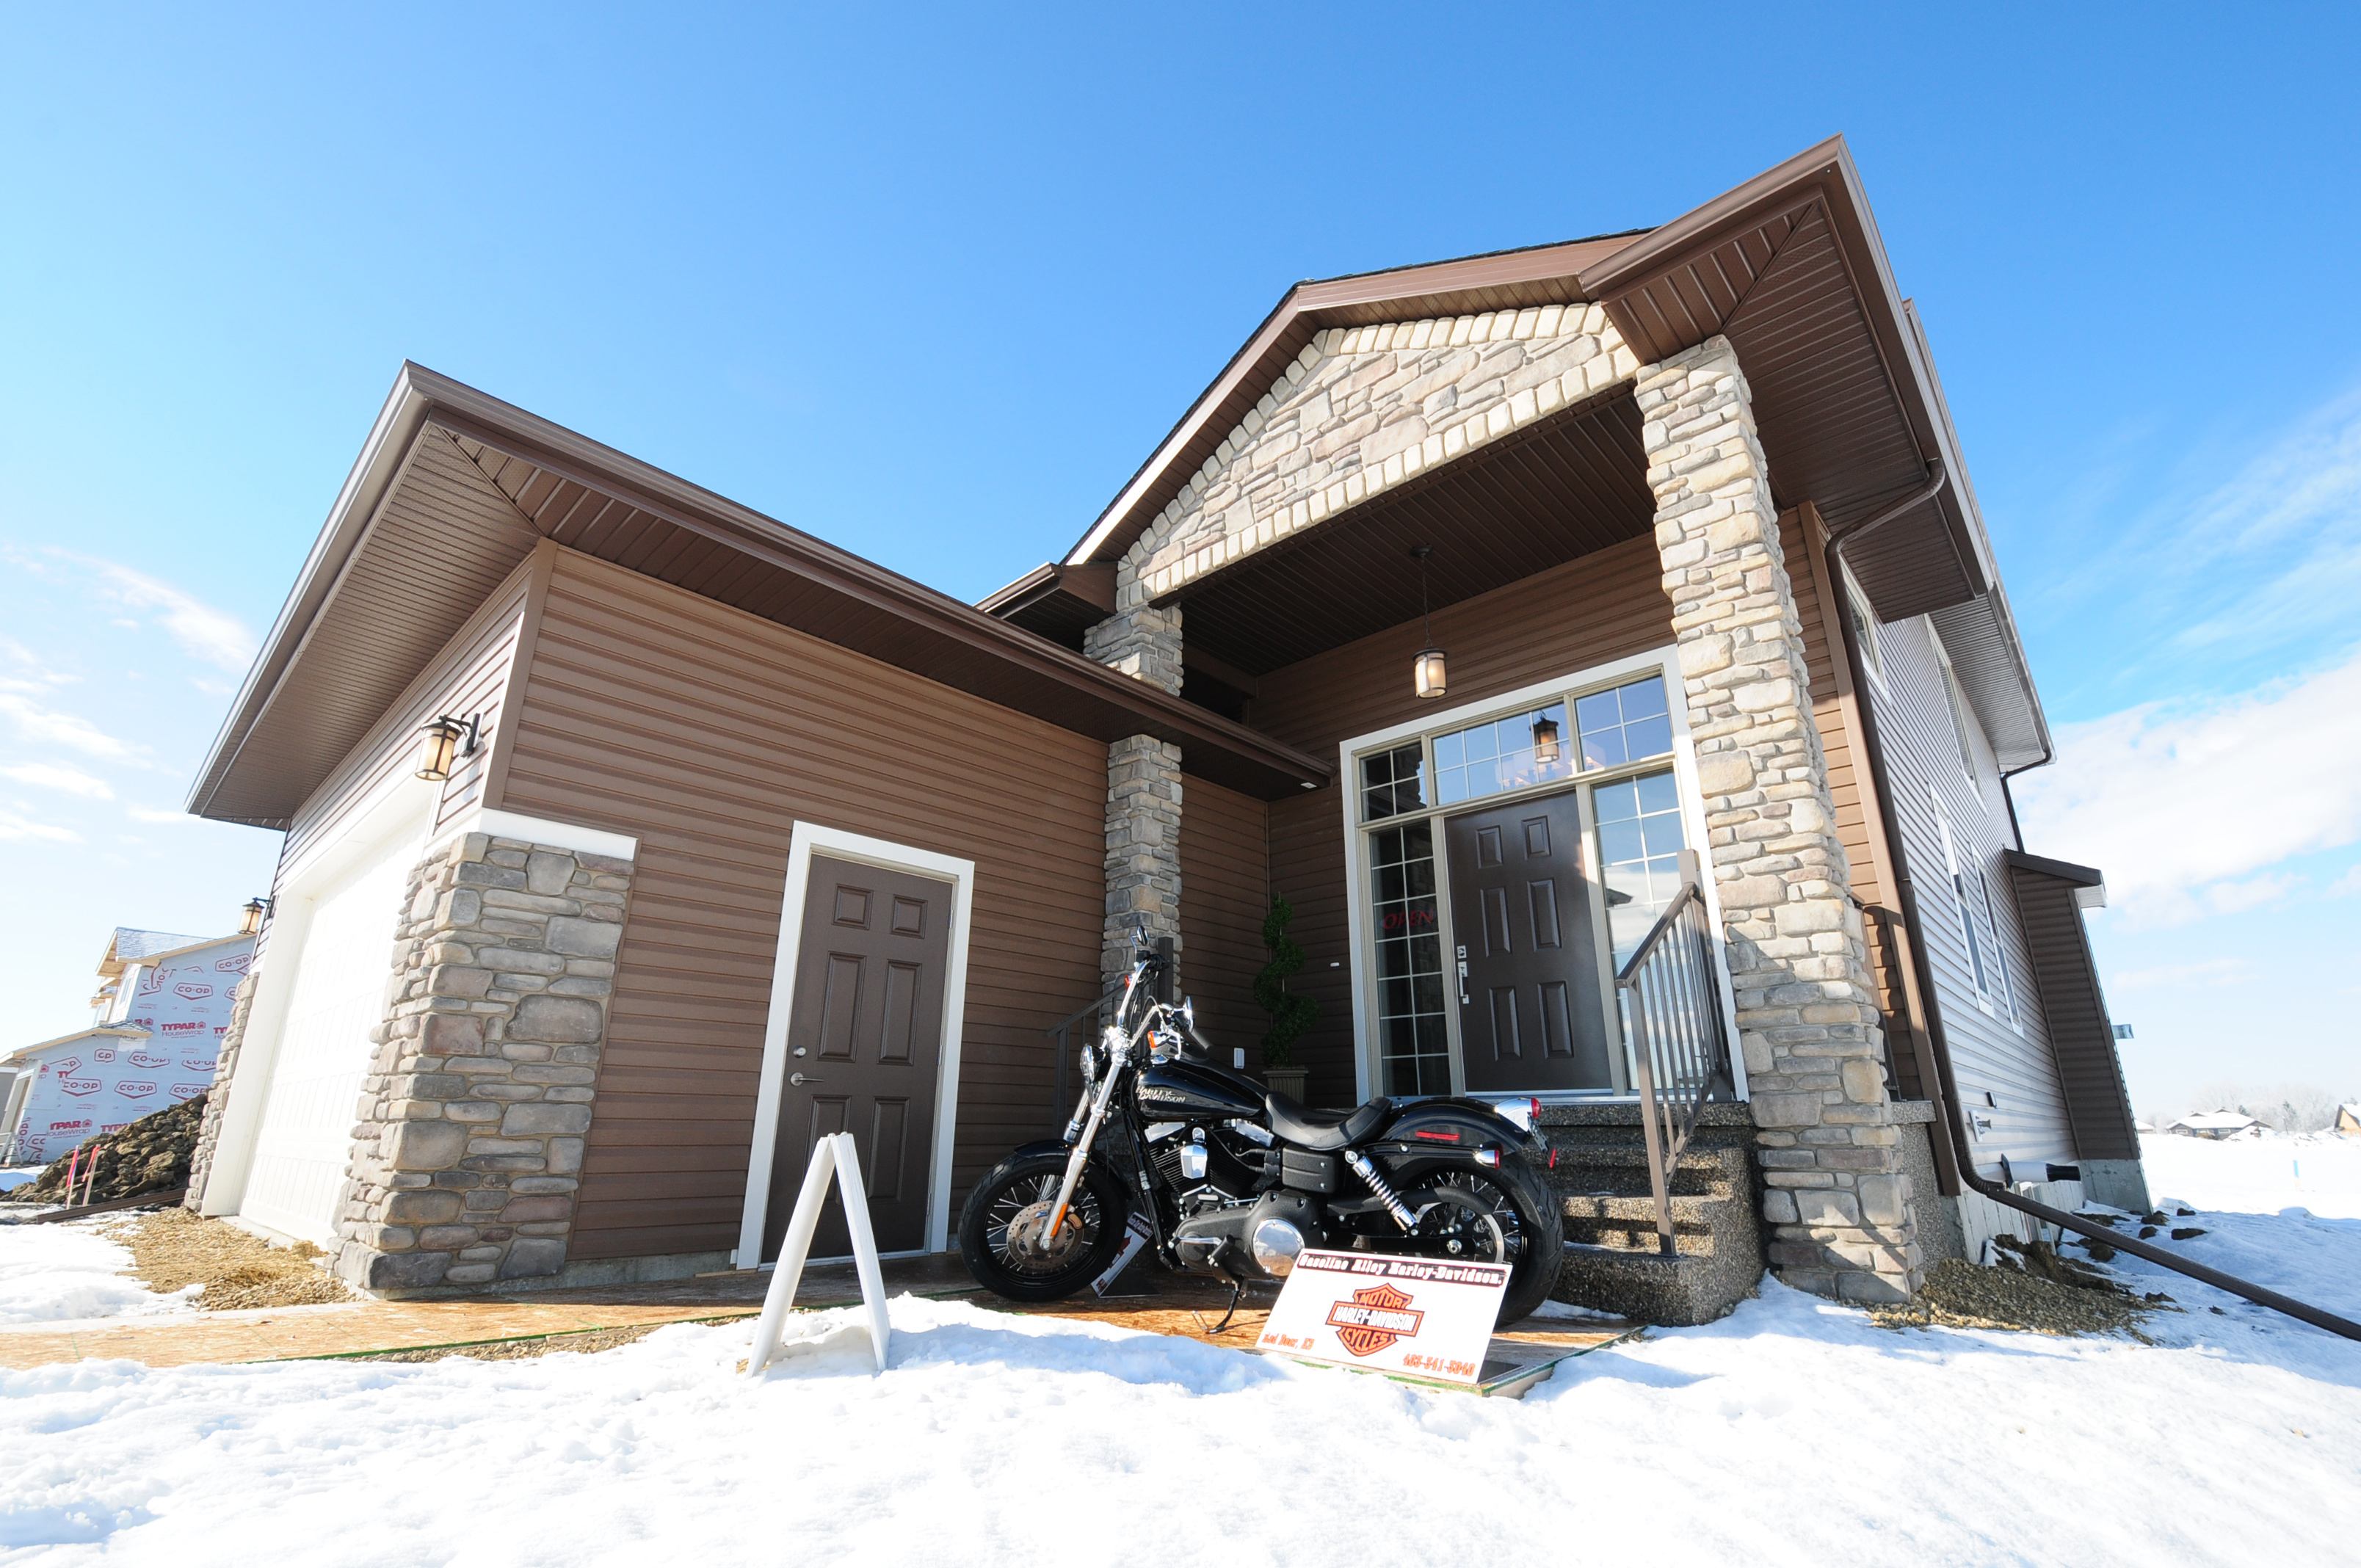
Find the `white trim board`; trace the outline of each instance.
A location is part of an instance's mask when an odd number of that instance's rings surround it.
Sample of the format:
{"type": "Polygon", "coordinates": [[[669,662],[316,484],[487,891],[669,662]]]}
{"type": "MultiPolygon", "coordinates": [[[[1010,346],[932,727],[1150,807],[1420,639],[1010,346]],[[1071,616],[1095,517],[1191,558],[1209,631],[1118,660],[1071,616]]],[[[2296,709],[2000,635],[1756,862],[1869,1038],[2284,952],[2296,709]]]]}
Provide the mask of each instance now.
{"type": "Polygon", "coordinates": [[[765,1027],[745,1201],[735,1262],[741,1270],[758,1267],[788,1057],[787,1039],[812,855],[816,852],[950,882],[953,894],[928,1200],[927,1251],[941,1252],[949,1245],[949,1200],[957,1108],[974,872],[973,861],[800,820],[793,825],[771,999],[765,1027]]]}
{"type": "MultiPolygon", "coordinates": [[[[236,1215],[243,1206],[295,976],[302,961],[314,899],[356,863],[408,841],[413,846],[412,863],[421,858],[440,795],[439,785],[404,774],[379,790],[344,831],[313,847],[281,877],[268,929],[270,938],[267,950],[258,943],[255,986],[231,1083],[221,1087],[227,1094],[201,1212],[209,1216],[236,1215]]],[[[401,911],[387,910],[390,927],[401,911]]]]}
{"type": "Polygon", "coordinates": [[[464,834],[474,832],[628,861],[635,860],[639,841],[635,836],[490,807],[478,806],[470,808],[434,835],[428,848],[429,854],[464,834]]]}
{"type": "MultiPolygon", "coordinates": [[[[1374,1023],[1377,987],[1368,910],[1368,880],[1356,760],[1365,753],[1494,716],[1513,713],[1576,690],[1611,685],[1653,671],[1664,675],[1673,731],[1673,763],[1678,782],[1685,834],[1699,858],[1707,910],[1715,933],[1723,930],[1676,644],[1583,668],[1555,677],[1427,713],[1411,720],[1339,742],[1339,781],[1345,839],[1356,1098],[1364,1102],[1375,1094],[1379,1047],[1374,1023]]],[[[1439,930],[1448,955],[1454,933],[1440,823],[1447,815],[1520,796],[1512,795],[1457,803],[1428,814],[1436,824],[1439,930]]],[[[1749,1098],[1727,960],[1716,965],[1736,1096],[1749,1098]]],[[[1464,1051],[1455,1008],[1448,1015],[1454,1092],[1464,1089],[1464,1051]]],[[[1630,1099],[1629,1091],[1565,1091],[1542,1095],[1548,1100],[1630,1099]]],[[[1587,833],[1582,847],[1586,874],[1596,877],[1587,833]]],[[[1580,773],[1549,786],[1552,790],[1579,786],[1585,776],[1580,773]]]]}

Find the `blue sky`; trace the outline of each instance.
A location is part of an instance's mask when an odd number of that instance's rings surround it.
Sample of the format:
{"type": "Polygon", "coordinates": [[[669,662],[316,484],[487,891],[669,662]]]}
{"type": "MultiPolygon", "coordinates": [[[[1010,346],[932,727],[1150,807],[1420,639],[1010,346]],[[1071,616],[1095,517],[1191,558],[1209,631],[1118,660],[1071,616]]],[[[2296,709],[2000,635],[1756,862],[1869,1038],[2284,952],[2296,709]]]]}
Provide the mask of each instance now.
{"type": "Polygon", "coordinates": [[[2350,8],[1981,7],[1949,21],[1891,8],[1636,7],[1192,7],[1169,22],[1109,7],[992,12],[436,7],[363,16],[343,8],[55,8],[16,16],[0,71],[7,225],[0,234],[0,1045],[74,1026],[108,927],[221,928],[267,880],[276,836],[178,818],[185,784],[403,357],[431,365],[961,596],[974,598],[1069,544],[1291,280],[1661,222],[1838,129],[1850,137],[1901,282],[1921,307],[2064,756],[2020,785],[2032,847],[2106,868],[2116,904],[2096,925],[2137,1101],[2168,1111],[2215,1080],[2361,1089],[2351,934],[2361,917],[2361,323],[2352,258],[2361,251],[2361,27],[2350,8]]]}

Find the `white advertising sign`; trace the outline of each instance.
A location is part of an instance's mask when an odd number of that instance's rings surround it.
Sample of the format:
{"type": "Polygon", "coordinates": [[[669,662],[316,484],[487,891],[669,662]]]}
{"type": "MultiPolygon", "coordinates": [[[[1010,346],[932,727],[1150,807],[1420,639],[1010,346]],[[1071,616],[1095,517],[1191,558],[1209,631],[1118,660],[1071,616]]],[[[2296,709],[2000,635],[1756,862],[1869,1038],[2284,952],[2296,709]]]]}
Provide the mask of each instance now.
{"type": "Polygon", "coordinates": [[[1308,1360],[1470,1385],[1477,1383],[1511,1270],[1504,1265],[1308,1249],[1301,1254],[1262,1331],[1258,1349],[1308,1360]]]}

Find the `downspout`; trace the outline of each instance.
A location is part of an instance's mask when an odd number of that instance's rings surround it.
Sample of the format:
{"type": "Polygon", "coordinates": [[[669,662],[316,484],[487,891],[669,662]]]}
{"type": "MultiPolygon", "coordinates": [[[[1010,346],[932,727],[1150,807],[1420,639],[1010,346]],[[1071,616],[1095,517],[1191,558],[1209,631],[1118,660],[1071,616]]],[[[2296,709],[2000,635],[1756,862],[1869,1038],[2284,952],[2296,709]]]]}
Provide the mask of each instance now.
{"type": "MultiPolygon", "coordinates": [[[[1961,1184],[1992,1201],[2163,1266],[2350,1340],[2361,1341],[2361,1324],[2263,1287],[2224,1273],[2092,1221],[2024,1197],[1983,1178],[1973,1167],[1938,993],[1927,960],[1918,909],[1895,812],[1881,812],[1910,950],[1907,960],[1914,974],[1939,1082],[1937,1119],[1950,1146],[1951,1163],[1961,1184]]],[[[1921,488],[1868,519],[1831,533],[1826,548],[1830,582],[1840,593],[1845,546],[1939,495],[1948,479],[1939,459],[1930,462],[1928,478],[1921,488]]],[[[1872,702],[1865,697],[1858,706],[1864,745],[1874,784],[1883,790],[1888,778],[1872,702]]],[[[1849,614],[1836,615],[1856,690],[1867,691],[1860,652],[1849,614]]],[[[2009,799],[2012,829],[2016,828],[2013,798],[2009,799]]]]}

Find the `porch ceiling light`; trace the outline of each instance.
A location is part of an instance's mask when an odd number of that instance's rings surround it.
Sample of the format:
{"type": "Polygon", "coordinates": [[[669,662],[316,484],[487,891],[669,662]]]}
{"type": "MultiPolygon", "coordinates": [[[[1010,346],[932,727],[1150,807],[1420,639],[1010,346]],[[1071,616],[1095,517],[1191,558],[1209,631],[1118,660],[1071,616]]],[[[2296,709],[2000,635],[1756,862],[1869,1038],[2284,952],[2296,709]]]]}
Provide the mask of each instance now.
{"type": "Polygon", "coordinates": [[[472,715],[464,719],[443,714],[422,727],[421,734],[423,739],[416,778],[431,782],[445,782],[450,777],[454,758],[473,755],[479,740],[479,718],[472,715]]]}
{"type": "Polygon", "coordinates": [[[1422,596],[1422,612],[1426,646],[1416,655],[1413,672],[1414,690],[1419,698],[1440,698],[1447,694],[1447,659],[1444,651],[1434,645],[1432,634],[1426,562],[1432,552],[1430,546],[1421,544],[1411,548],[1410,554],[1419,563],[1422,596]]]}
{"type": "Polygon", "coordinates": [[[1543,766],[1555,765],[1561,759],[1560,733],[1558,723],[1544,712],[1535,717],[1532,726],[1532,742],[1536,764],[1543,766]]]}

